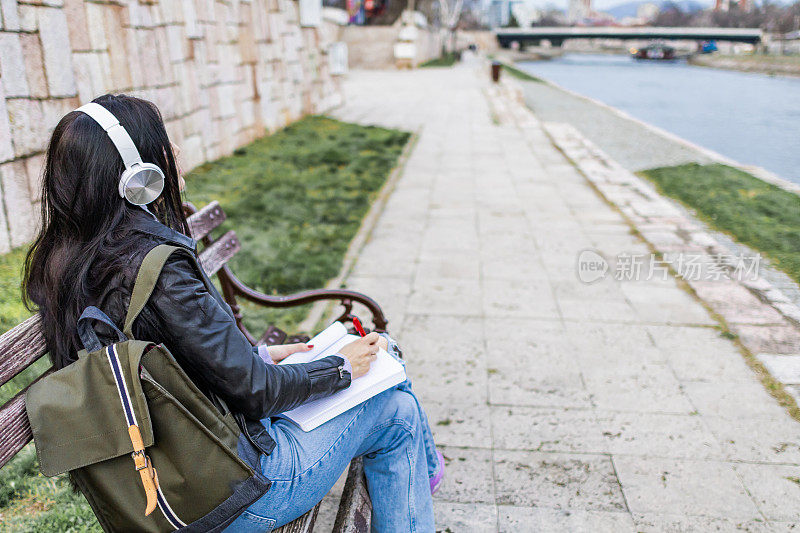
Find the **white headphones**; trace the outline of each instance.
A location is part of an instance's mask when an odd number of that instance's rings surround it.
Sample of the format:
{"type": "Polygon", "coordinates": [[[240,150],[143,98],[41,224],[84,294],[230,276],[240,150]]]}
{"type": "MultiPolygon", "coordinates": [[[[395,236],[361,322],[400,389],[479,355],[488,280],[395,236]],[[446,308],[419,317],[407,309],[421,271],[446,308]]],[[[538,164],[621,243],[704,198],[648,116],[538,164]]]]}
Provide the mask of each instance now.
{"type": "Polygon", "coordinates": [[[157,199],[163,190],[165,182],[163,171],[155,164],[142,162],[141,157],[131,137],[113,114],[100,104],[92,102],[82,106],[76,110],[85,113],[99,124],[106,132],[119,152],[125,166],[125,170],[120,177],[118,189],[120,196],[132,204],[143,207],[157,199]]]}

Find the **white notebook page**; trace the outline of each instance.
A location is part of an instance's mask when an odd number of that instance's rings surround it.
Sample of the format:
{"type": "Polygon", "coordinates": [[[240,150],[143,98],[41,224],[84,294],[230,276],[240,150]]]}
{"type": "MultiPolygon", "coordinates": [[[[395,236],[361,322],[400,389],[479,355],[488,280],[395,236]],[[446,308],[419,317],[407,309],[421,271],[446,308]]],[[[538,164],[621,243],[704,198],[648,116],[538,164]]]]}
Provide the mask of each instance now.
{"type": "MultiPolygon", "coordinates": [[[[353,407],[405,380],[406,376],[404,366],[384,350],[380,349],[367,374],[352,381],[349,387],[330,396],[307,403],[282,415],[296,423],[305,431],[309,431],[353,407]]],[[[313,361],[336,353],[345,345],[360,338],[354,335],[347,334],[345,326],[337,322],[310,340],[309,344],[315,345],[313,350],[288,357],[279,364],[293,364],[313,361]]]]}

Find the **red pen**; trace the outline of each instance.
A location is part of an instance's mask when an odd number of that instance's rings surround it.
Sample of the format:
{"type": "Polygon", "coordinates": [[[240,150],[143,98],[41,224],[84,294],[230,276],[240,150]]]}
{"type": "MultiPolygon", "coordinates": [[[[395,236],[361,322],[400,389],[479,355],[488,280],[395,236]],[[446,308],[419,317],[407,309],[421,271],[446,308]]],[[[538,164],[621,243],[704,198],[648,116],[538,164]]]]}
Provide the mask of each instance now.
{"type": "Polygon", "coordinates": [[[352,319],[353,324],[356,330],[361,337],[362,337],[366,336],[366,333],[360,321],[355,315],[352,319]]]}

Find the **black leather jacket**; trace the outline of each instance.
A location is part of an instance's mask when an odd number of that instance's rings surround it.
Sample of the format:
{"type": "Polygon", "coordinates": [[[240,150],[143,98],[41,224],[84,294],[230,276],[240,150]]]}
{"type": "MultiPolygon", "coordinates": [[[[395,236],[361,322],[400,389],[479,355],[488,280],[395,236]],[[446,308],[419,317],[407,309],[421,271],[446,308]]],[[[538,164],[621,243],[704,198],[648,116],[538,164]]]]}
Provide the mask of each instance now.
{"type": "MultiPolygon", "coordinates": [[[[258,456],[253,451],[269,454],[276,445],[259,420],[284,412],[312,400],[329,395],[349,386],[351,378],[341,357],[332,356],[306,364],[279,366],[265,363],[235,324],[232,311],[216,289],[208,290],[204,281],[205,273],[196,269],[189,256],[195,254],[196,244],[192,239],[167,227],[143,213],[135,223],[135,239],[143,241],[129,264],[138,266],[146,253],[156,245],[163,243],[180,246],[186,252],[173,254],[167,262],[153,293],[133,327],[134,338],[164,344],[196,385],[210,397],[219,396],[234,414],[247,442],[240,442],[240,453],[252,463],[258,456]],[[249,443],[255,450],[242,450],[249,443]]],[[[118,326],[122,325],[133,285],[135,270],[122,274],[102,294],[98,305],[118,326]]],[[[103,344],[112,342],[113,336],[99,324],[95,326],[103,344]]]]}

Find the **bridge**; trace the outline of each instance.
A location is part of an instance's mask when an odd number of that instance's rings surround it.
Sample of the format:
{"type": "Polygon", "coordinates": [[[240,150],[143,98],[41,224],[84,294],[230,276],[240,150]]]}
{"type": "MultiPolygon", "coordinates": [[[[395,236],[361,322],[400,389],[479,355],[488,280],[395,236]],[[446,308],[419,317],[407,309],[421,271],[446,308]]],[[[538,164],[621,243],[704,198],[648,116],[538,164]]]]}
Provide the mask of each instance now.
{"type": "Polygon", "coordinates": [[[512,42],[517,42],[522,46],[529,44],[538,44],[543,40],[548,40],[555,46],[560,46],[566,39],[608,39],[637,40],[688,40],[705,41],[709,40],[739,42],[753,44],[757,44],[762,41],[763,33],[760,29],[743,28],[677,27],[532,27],[530,28],[502,28],[495,30],[496,36],[501,47],[508,48],[512,42]]]}

